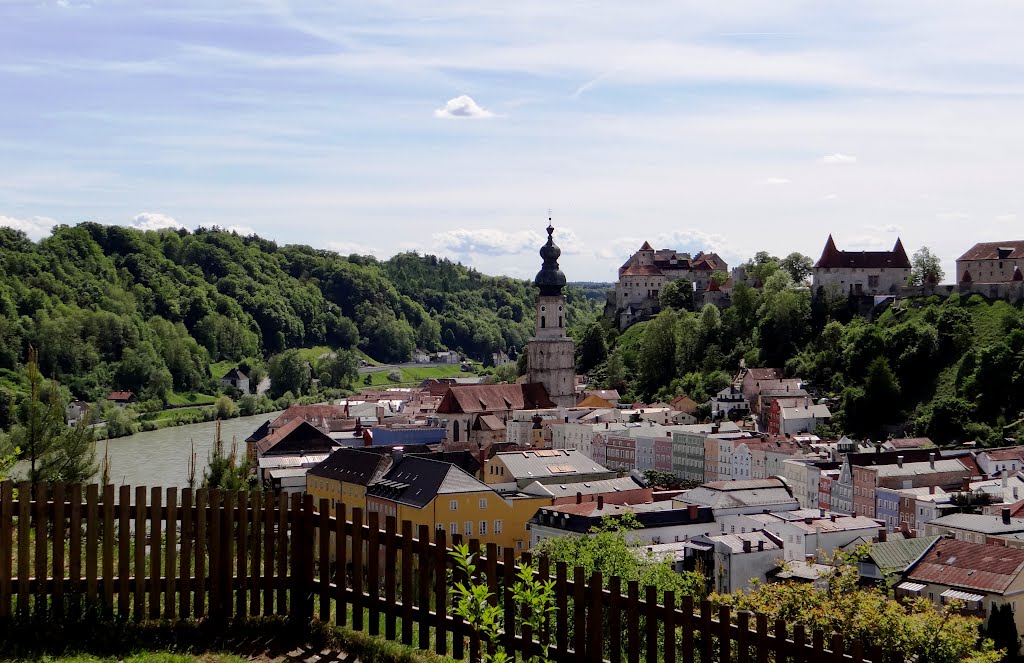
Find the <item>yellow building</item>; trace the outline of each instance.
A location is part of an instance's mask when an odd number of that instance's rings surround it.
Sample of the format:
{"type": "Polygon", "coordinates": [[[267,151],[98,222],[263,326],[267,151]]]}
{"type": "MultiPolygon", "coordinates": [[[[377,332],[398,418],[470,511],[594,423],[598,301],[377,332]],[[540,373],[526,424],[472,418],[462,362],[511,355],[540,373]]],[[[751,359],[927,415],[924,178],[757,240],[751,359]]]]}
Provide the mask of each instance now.
{"type": "Polygon", "coordinates": [[[577,450],[563,449],[540,449],[497,453],[485,461],[482,472],[485,483],[494,486],[498,485],[512,489],[520,489],[537,481],[543,484],[557,484],[604,480],[618,477],[617,472],[603,467],[577,450]]]}
{"type": "Polygon", "coordinates": [[[482,544],[495,543],[502,551],[508,547],[518,554],[530,547],[526,524],[541,506],[549,506],[552,502],[550,497],[526,496],[515,492],[504,496],[455,465],[421,457],[396,454],[390,467],[381,478],[369,485],[366,492],[366,510],[379,512],[382,518],[394,515],[399,523],[406,520],[413,523],[414,528],[424,524],[432,530],[443,529],[450,535],[459,534],[465,539],[478,539],[482,544]]]}
{"type": "Polygon", "coordinates": [[[330,499],[332,512],[340,502],[345,505],[344,517],[351,521],[353,508],[366,509],[366,491],[369,484],[381,476],[390,464],[389,454],[376,453],[355,449],[340,449],[331,454],[327,459],[310,469],[306,476],[307,493],[313,496],[317,509],[322,498],[330,499]]]}

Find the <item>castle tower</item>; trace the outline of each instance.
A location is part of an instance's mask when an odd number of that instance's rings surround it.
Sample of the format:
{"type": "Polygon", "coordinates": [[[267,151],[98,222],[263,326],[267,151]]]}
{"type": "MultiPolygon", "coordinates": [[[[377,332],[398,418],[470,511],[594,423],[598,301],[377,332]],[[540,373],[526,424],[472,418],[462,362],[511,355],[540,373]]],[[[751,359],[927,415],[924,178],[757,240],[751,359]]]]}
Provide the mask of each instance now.
{"type": "Polygon", "coordinates": [[[543,264],[534,281],[540,292],[536,304],[536,320],[535,335],[527,345],[528,370],[527,377],[529,383],[540,383],[544,385],[552,402],[561,407],[572,407],[576,403],[574,345],[572,339],[566,336],[567,319],[565,298],[563,294],[566,278],[559,268],[558,259],[562,251],[552,242],[554,229],[549,223],[547,243],[540,249],[543,264]]]}

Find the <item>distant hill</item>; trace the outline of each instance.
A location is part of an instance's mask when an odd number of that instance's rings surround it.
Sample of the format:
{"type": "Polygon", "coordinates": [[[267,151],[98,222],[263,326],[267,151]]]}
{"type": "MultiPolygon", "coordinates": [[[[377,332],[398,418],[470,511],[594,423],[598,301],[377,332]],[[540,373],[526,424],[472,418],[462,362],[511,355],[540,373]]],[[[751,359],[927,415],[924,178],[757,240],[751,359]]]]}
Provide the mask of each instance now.
{"type": "MultiPolygon", "coordinates": [[[[171,380],[174,390],[191,391],[209,384],[211,362],[267,357],[286,349],[317,346],[360,349],[381,362],[407,361],[415,347],[427,350],[459,349],[475,359],[488,360],[493,351],[523,348],[533,328],[535,290],[528,281],[488,276],[440,257],[403,253],[383,262],[368,256],[347,256],[299,245],[279,245],[267,239],[214,229],[144,231],[85,222],[56,228],[51,236],[35,243],[13,229],[0,228],[0,388],[16,391],[29,345],[38,348],[41,371],[70,388],[72,396],[94,401],[112,389],[139,389],[154,380],[171,380]]],[[[570,314],[589,315],[591,309],[580,289],[569,288],[570,314]]]]}

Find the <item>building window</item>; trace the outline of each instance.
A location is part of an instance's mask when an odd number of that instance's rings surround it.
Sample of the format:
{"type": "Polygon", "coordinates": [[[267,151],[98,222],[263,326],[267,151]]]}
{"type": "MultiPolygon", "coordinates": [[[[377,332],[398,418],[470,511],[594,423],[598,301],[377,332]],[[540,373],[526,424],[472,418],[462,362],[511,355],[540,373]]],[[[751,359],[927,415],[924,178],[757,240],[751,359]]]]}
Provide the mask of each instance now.
{"type": "Polygon", "coordinates": [[[501,534],[502,532],[502,520],[495,520],[493,524],[494,524],[494,534],[501,534]]]}
{"type": "Polygon", "coordinates": [[[458,507],[458,501],[456,500],[450,500],[449,505],[450,512],[451,511],[457,511],[458,507]]]}
{"type": "Polygon", "coordinates": [[[523,550],[523,541],[521,540],[517,540],[515,546],[516,544],[516,550],[520,550],[519,551],[523,550]]]}
{"type": "Polygon", "coordinates": [[[458,534],[458,526],[457,522],[451,522],[450,525],[450,533],[453,537],[458,534]]]}
{"type": "Polygon", "coordinates": [[[483,520],[479,522],[479,529],[478,533],[481,537],[487,534],[487,520],[483,520]]]}
{"type": "Polygon", "coordinates": [[[464,535],[467,537],[472,536],[473,529],[472,525],[472,521],[465,521],[464,526],[464,535]]]}
{"type": "Polygon", "coordinates": [[[482,510],[486,510],[487,506],[487,499],[485,498],[480,498],[479,501],[479,509],[482,510]]]}

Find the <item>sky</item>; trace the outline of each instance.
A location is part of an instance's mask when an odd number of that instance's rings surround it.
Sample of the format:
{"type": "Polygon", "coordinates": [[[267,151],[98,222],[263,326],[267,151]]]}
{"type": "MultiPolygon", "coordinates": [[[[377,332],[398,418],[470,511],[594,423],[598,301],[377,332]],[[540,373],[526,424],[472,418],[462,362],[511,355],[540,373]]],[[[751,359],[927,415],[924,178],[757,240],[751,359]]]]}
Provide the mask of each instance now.
{"type": "Polygon", "coordinates": [[[780,256],[797,250],[817,259],[830,232],[841,250],[889,250],[899,235],[910,254],[925,244],[941,258],[949,280],[955,258],[978,241],[1024,239],[1021,178],[1024,166],[1024,2],[918,0],[847,2],[772,0],[600,2],[575,0],[502,2],[230,0],[0,0],[0,222],[41,238],[55,225],[94,221],[146,228],[220,226],[285,242],[386,257],[409,250],[451,257],[486,273],[528,278],[537,272],[549,209],[569,281],[612,281],[620,264],[647,239],[657,248],[717,251],[733,267],[761,249],[780,256]]]}

